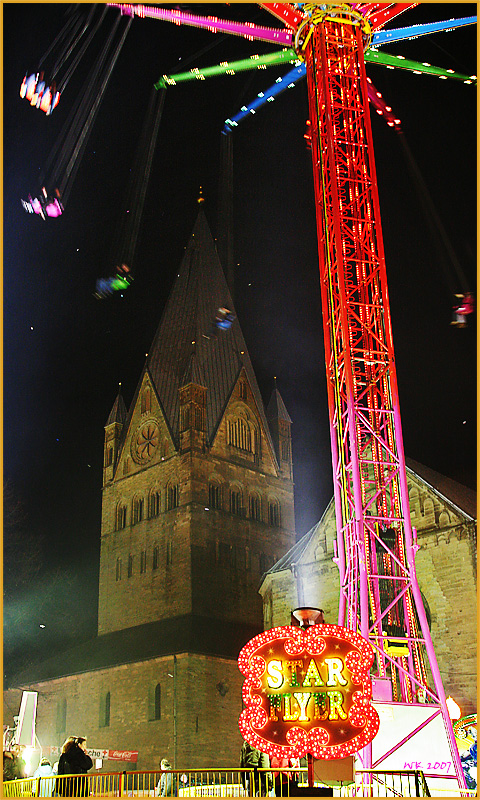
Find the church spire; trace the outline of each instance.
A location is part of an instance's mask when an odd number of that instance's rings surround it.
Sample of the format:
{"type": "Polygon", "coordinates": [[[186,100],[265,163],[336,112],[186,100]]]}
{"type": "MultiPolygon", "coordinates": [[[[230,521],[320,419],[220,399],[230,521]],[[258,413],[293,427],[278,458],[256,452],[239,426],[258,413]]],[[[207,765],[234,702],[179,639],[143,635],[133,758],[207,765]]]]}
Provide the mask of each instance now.
{"type": "Polygon", "coordinates": [[[127,415],[127,411],[121,391],[121,383],[119,383],[119,389],[105,426],[104,464],[103,473],[103,485],[112,480],[121,438],[122,432],[127,415]]]}
{"type": "Polygon", "coordinates": [[[204,387],[207,391],[205,413],[205,439],[207,446],[212,443],[228,401],[235,387],[242,369],[246,372],[269,442],[274,460],[275,453],[268,429],[263,402],[237,317],[229,330],[220,330],[213,324],[220,308],[227,308],[236,316],[233,302],[205,215],[203,203],[199,203],[197,218],[178,273],[147,359],[147,364],[176,446],[180,445],[180,402],[179,391],[189,368],[192,352],[195,352],[195,369],[200,371],[204,387]]]}

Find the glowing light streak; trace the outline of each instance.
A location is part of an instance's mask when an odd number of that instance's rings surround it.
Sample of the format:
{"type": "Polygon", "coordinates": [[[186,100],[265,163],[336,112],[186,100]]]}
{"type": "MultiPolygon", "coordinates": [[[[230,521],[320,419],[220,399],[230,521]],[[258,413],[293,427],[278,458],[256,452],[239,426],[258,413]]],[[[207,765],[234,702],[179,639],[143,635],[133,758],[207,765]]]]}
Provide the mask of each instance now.
{"type": "Polygon", "coordinates": [[[414,25],[408,27],[376,32],[373,36],[372,43],[373,47],[380,46],[387,43],[416,38],[420,36],[440,31],[449,31],[457,28],[476,23],[478,17],[468,17],[462,18],[414,25]]]}
{"type": "Polygon", "coordinates": [[[258,26],[252,23],[242,23],[220,19],[216,17],[204,17],[195,15],[175,9],[170,10],[164,8],[139,5],[108,3],[109,7],[119,8],[123,14],[137,15],[143,17],[148,17],[190,26],[207,29],[214,33],[224,32],[245,37],[250,40],[258,39],[264,41],[287,45],[292,45],[292,31],[287,29],[279,29],[258,26]]]}
{"type": "Polygon", "coordinates": [[[291,48],[281,50],[261,56],[254,55],[247,59],[243,59],[229,62],[222,62],[218,65],[204,68],[195,68],[184,72],[168,75],[164,75],[155,83],[155,88],[159,89],[169,85],[176,85],[177,83],[189,81],[196,79],[203,79],[219,75],[232,74],[248,70],[259,69],[263,67],[276,65],[286,63],[294,63],[298,60],[295,51],[291,48]]]}
{"type": "Polygon", "coordinates": [[[430,74],[435,75],[444,79],[449,78],[465,82],[468,81],[476,82],[476,77],[467,75],[454,71],[432,66],[427,66],[421,62],[417,62],[406,58],[403,56],[394,56],[381,51],[371,49],[366,51],[365,56],[365,61],[382,64],[420,73],[430,74]]]}

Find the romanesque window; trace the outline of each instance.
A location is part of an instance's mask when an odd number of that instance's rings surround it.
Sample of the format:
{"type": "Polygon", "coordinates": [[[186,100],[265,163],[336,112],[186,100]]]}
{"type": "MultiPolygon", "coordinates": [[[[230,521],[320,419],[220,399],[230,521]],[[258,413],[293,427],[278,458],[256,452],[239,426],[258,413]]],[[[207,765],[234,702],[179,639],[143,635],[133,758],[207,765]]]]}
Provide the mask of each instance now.
{"type": "Polygon", "coordinates": [[[180,416],[181,420],[181,430],[184,431],[188,430],[190,423],[190,416],[189,407],[188,405],[181,408],[180,416]]]}
{"type": "Polygon", "coordinates": [[[149,721],[161,720],[161,687],[160,683],[150,685],[149,690],[149,721]]]}
{"type": "Polygon", "coordinates": [[[239,417],[238,419],[228,420],[227,427],[227,440],[228,444],[236,448],[249,452],[255,452],[255,432],[244,419],[239,417]]]}
{"type": "Polygon", "coordinates": [[[161,510],[161,495],[159,491],[154,490],[150,493],[149,500],[149,518],[155,517],[159,515],[161,510]]]}
{"type": "Polygon", "coordinates": [[[154,570],[158,569],[159,565],[159,548],[158,546],[154,546],[153,550],[153,554],[152,569],[154,570]]]}
{"type": "Polygon", "coordinates": [[[141,551],[140,564],[140,573],[142,574],[146,572],[146,565],[147,555],[146,550],[142,550],[144,551],[141,551]]]}
{"type": "Polygon", "coordinates": [[[144,512],[144,501],[143,497],[137,497],[133,499],[132,518],[132,524],[136,524],[141,521],[142,521],[144,512]]]}
{"type": "Polygon", "coordinates": [[[221,509],[221,487],[216,483],[209,483],[209,507],[213,509],[221,509]]]}
{"type": "Polygon", "coordinates": [[[106,466],[111,466],[113,462],[113,447],[109,447],[107,450],[106,459],[106,466]]]}
{"type": "Polygon", "coordinates": [[[268,520],[270,525],[274,527],[280,527],[280,508],[279,504],[277,500],[270,500],[268,504],[268,520]]]}
{"type": "Polygon", "coordinates": [[[155,686],[155,719],[161,719],[161,687],[159,683],[155,686]]]}
{"type": "Polygon", "coordinates": [[[172,541],[167,542],[166,555],[166,562],[167,566],[170,566],[173,562],[173,545],[172,541]]]}
{"type": "Polygon", "coordinates": [[[124,529],[126,525],[126,521],[127,511],[126,505],[120,503],[117,507],[115,525],[115,529],[118,530],[124,529]]]}
{"type": "Polygon", "coordinates": [[[116,581],[120,581],[122,577],[122,562],[121,558],[117,558],[116,563],[116,581]]]}
{"type": "Polygon", "coordinates": [[[128,563],[127,574],[128,578],[131,578],[133,574],[133,564],[134,558],[133,560],[133,555],[129,555],[128,559],[128,563]]]}
{"type": "Polygon", "coordinates": [[[242,400],[246,400],[247,398],[247,385],[245,381],[240,381],[239,386],[239,395],[242,400]]]}
{"type": "Polygon", "coordinates": [[[99,723],[100,728],[104,727],[108,727],[110,724],[110,693],[109,691],[100,696],[99,723]]]}
{"type": "Polygon", "coordinates": [[[178,485],[174,485],[170,484],[167,488],[166,495],[166,511],[171,510],[178,507],[179,503],[179,490],[178,485]]]}
{"type": "Polygon", "coordinates": [[[146,386],[142,395],[141,402],[141,413],[149,413],[151,410],[151,390],[149,386],[146,386]]]}
{"type": "Polygon", "coordinates": [[[249,514],[250,518],[261,522],[261,500],[259,494],[252,494],[249,499],[249,514]]]}
{"type": "Polygon", "coordinates": [[[60,734],[66,731],[67,702],[68,701],[64,698],[57,702],[56,725],[56,733],[60,734]]]}
{"type": "Polygon", "coordinates": [[[243,511],[242,506],[242,494],[240,490],[236,488],[232,488],[230,491],[230,512],[236,515],[241,516],[243,511]]]}

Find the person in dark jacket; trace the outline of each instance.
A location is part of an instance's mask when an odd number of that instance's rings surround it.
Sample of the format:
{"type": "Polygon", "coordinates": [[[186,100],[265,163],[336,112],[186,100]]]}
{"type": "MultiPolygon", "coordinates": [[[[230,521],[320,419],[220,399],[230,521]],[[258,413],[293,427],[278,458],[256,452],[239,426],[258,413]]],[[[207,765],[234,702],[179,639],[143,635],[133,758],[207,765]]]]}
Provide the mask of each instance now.
{"type": "MultiPolygon", "coordinates": [[[[92,760],[86,751],[86,739],[83,737],[68,737],[63,746],[61,755],[58,764],[58,776],[66,775],[70,776],[75,775],[84,775],[92,768],[93,764],[92,760]]],[[[84,797],[89,795],[88,782],[86,778],[67,777],[57,781],[57,791],[58,795],[63,796],[84,797]]]]}
{"type": "Polygon", "coordinates": [[[249,742],[244,741],[241,752],[240,768],[253,768],[252,786],[249,785],[251,774],[247,773],[242,774],[241,779],[245,789],[250,796],[266,796],[269,790],[271,781],[271,774],[259,770],[266,770],[270,765],[269,756],[254,748],[249,742]]]}

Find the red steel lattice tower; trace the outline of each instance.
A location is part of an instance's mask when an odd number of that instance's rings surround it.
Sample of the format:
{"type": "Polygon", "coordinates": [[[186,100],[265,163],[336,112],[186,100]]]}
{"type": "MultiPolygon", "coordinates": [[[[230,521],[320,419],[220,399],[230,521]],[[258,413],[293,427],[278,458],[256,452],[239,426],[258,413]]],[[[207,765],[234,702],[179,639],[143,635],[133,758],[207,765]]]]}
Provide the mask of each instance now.
{"type": "Polygon", "coordinates": [[[416,544],[411,525],[382,234],[363,51],[368,28],[351,6],[326,6],[314,9],[305,26],[297,28],[297,42],[302,40],[307,73],[324,332],[337,531],[336,560],[339,567],[341,587],[339,623],[362,634],[375,647],[377,675],[391,680],[393,702],[434,704],[443,718],[458,778],[463,778],[446,705],[445,696],[415,571],[414,559],[416,544]]]}

